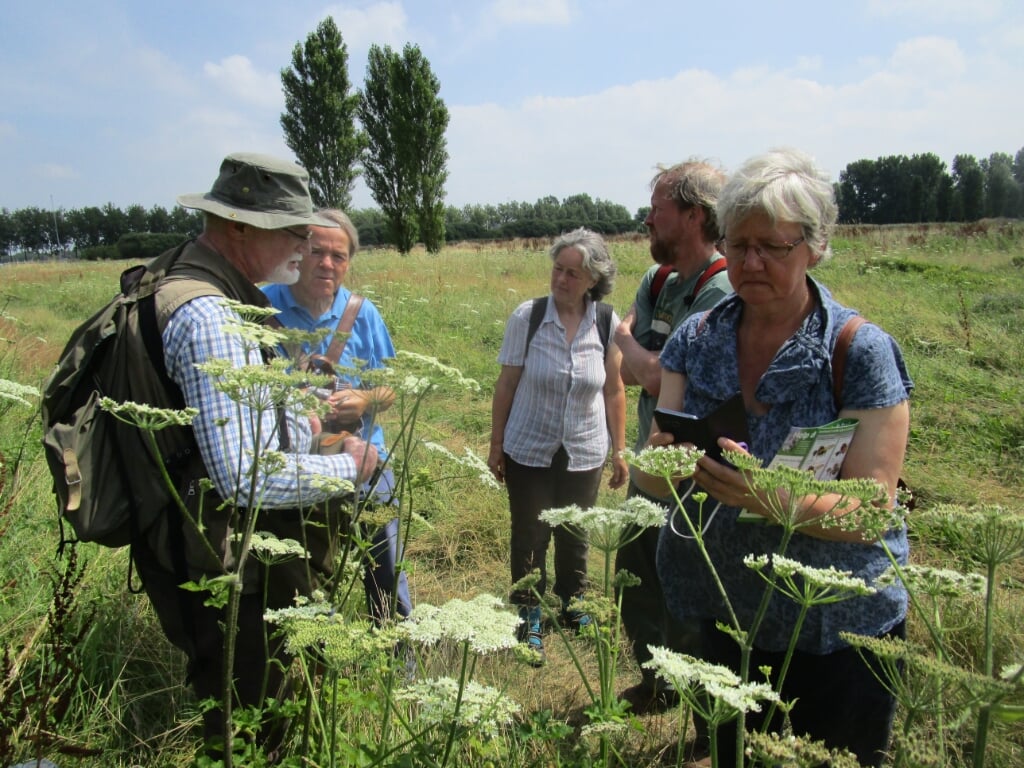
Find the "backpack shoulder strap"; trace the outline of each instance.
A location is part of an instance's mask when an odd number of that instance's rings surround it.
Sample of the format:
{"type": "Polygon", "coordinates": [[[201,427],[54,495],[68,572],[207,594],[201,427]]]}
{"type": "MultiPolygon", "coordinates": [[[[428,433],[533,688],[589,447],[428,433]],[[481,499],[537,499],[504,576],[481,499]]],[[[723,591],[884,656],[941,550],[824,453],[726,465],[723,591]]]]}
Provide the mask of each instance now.
{"type": "Polygon", "coordinates": [[[676,271],[673,265],[669,264],[662,264],[657,270],[654,275],[650,284],[650,297],[652,306],[655,305],[663,287],[669,276],[676,271]]]}
{"type": "Polygon", "coordinates": [[[845,367],[848,350],[855,334],[860,327],[867,322],[861,315],[854,315],[847,320],[840,332],[833,348],[831,361],[832,367],[832,379],[833,395],[837,411],[842,409],[842,393],[845,371],[845,367]]]}
{"type": "Polygon", "coordinates": [[[693,303],[706,283],[713,277],[723,271],[727,268],[727,261],[723,258],[711,263],[704,271],[698,279],[691,294],[687,298],[686,302],[688,305],[693,303]]]}
{"type": "Polygon", "coordinates": [[[543,320],[546,313],[548,300],[548,296],[538,298],[534,299],[532,304],[524,352],[524,363],[529,351],[530,345],[535,334],[543,320]]]}
{"type": "Polygon", "coordinates": [[[364,300],[363,296],[351,293],[327,350],[325,356],[332,364],[337,364],[340,360],[347,343],[348,336],[351,332],[364,300]]]}
{"type": "Polygon", "coordinates": [[[596,309],[596,321],[605,357],[607,357],[607,353],[611,331],[611,324],[613,313],[613,308],[610,304],[603,302],[598,302],[596,309]]]}

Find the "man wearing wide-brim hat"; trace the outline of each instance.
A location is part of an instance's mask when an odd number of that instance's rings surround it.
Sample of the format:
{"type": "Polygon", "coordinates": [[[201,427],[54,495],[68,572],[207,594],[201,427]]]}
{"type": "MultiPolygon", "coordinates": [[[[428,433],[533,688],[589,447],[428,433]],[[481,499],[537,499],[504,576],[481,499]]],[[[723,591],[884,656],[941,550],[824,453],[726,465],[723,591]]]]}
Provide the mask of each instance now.
{"type": "MultiPolygon", "coordinates": [[[[241,318],[223,299],[259,306],[269,306],[256,282],[295,280],[299,263],[308,250],[309,226],[336,226],[314,216],[306,171],[296,164],[264,155],[239,153],[225,158],[210,192],[179,196],[181,205],[205,211],[203,234],[155,260],[168,269],[156,292],[156,323],[163,345],[163,360],[169,380],[180,390],[184,404],[198,409],[187,445],[173,446],[172,475],[188,508],[188,516],[170,508],[133,542],[132,559],[168,638],[188,655],[188,674],[198,698],[223,700],[223,610],[203,606],[210,594],[184,590],[178,585],[229,574],[241,578],[242,590],[233,679],[236,704],[260,706],[267,696],[285,696],[287,657],[271,643],[268,657],[264,620],[264,593],[269,607],[290,606],[296,594],[308,595],[331,571],[338,521],[330,519],[329,493],[311,482],[314,475],[351,480],[357,487],[369,479],[377,463],[376,449],[355,437],[345,439],[342,453],[327,456],[310,454],[312,435],[307,417],[275,407],[259,410],[218,390],[215,379],[195,366],[214,360],[227,360],[234,368],[264,363],[261,351],[224,328],[241,318]],[[239,573],[239,550],[233,534],[245,528],[251,507],[258,508],[257,529],[305,542],[309,556],[266,568],[251,558],[239,573]],[[269,450],[279,451],[286,465],[267,475],[251,472],[254,458],[269,450]],[[215,491],[201,492],[201,480],[210,478],[215,491]]],[[[208,744],[225,734],[222,712],[214,709],[203,715],[208,744]]],[[[274,749],[280,729],[270,727],[262,734],[265,747],[274,749]]]]}

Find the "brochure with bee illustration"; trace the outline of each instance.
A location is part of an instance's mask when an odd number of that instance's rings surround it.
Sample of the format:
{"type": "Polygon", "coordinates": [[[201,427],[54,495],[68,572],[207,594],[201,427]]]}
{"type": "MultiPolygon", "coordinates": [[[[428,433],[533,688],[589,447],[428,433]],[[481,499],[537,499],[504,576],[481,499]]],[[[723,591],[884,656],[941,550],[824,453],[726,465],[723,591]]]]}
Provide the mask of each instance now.
{"type": "Polygon", "coordinates": [[[837,480],[858,423],[857,419],[839,419],[828,424],[816,427],[794,427],[787,436],[779,450],[768,467],[786,466],[808,471],[818,480],[837,480]]]}
{"type": "MultiPolygon", "coordinates": [[[[793,427],[768,467],[769,469],[784,466],[809,471],[817,480],[837,480],[858,423],[857,419],[839,419],[828,424],[816,427],[793,427]]],[[[737,521],[761,524],[767,524],[769,519],[742,509],[737,521]]]]}

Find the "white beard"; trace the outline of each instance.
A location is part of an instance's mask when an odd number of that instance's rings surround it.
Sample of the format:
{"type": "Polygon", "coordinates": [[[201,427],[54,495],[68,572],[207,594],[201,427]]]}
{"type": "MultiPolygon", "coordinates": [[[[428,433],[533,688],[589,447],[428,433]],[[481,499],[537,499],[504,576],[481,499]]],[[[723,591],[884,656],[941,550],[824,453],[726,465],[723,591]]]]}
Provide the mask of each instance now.
{"type": "Polygon", "coordinates": [[[266,282],[280,284],[290,286],[298,282],[300,275],[298,267],[298,262],[290,259],[279,264],[267,278],[266,282]]]}

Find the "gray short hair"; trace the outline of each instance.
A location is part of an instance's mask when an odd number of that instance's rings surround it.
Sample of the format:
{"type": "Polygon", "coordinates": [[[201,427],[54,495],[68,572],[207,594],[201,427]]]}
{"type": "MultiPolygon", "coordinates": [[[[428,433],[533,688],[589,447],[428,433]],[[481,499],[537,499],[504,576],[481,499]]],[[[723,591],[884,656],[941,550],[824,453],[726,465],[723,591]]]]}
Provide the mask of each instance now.
{"type": "Polygon", "coordinates": [[[805,240],[820,262],[832,256],[829,240],[837,219],[838,211],[830,178],[816,163],[812,157],[796,149],[778,148],[750,158],[728,179],[719,196],[717,211],[723,230],[755,213],[764,213],[774,222],[792,222],[801,225],[805,240]]]}
{"type": "Polygon", "coordinates": [[[564,233],[555,240],[548,253],[553,263],[563,249],[572,247],[578,250],[583,255],[582,266],[597,282],[587,293],[594,302],[599,301],[613,291],[617,268],[610,255],[606,244],[601,235],[585,228],[581,227],[569,232],[564,233]]]}
{"type": "Polygon", "coordinates": [[[315,211],[318,215],[328,220],[335,222],[345,233],[348,237],[350,242],[350,247],[349,258],[354,257],[359,248],[359,240],[358,231],[348,215],[339,209],[326,208],[315,211]]]}
{"type": "Polygon", "coordinates": [[[650,185],[653,192],[659,185],[666,185],[669,196],[681,210],[693,207],[701,207],[705,213],[703,232],[706,242],[713,243],[720,237],[716,208],[719,194],[727,176],[720,168],[705,160],[691,158],[683,162],[670,166],[657,166],[658,171],[652,179],[650,185]]]}

